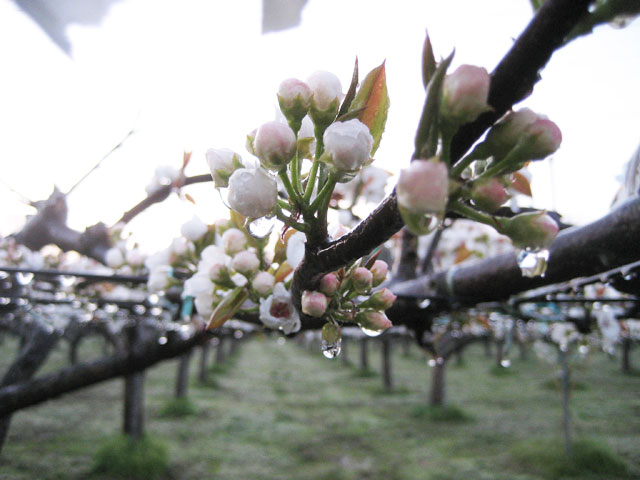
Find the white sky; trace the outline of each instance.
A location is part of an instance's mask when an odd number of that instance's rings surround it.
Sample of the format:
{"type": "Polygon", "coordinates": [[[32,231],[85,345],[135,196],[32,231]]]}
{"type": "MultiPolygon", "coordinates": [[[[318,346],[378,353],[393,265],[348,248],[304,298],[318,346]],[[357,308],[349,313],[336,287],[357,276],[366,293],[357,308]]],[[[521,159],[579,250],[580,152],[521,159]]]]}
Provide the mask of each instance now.
{"type": "MultiPolygon", "coordinates": [[[[481,65],[491,71],[532,16],[528,0],[451,0],[447,1],[309,0],[299,28],[261,36],[261,1],[127,0],[115,4],[100,27],[72,26],[68,31],[73,47],[72,58],[65,56],[11,0],[0,0],[0,190],[0,235],[17,230],[29,211],[3,184],[9,185],[31,199],[47,198],[55,184],[65,191],[134,126],[138,132],[70,196],[70,225],[80,229],[101,220],[109,224],[145,196],[144,189],[158,164],[180,165],[183,149],[194,151],[188,174],[207,173],[204,152],[209,147],[229,147],[244,155],[245,134],[274,116],[278,82],[292,76],[303,78],[315,70],[329,70],[339,75],[346,90],[356,54],[359,58],[362,76],[385,59],[391,105],[386,131],[375,163],[394,172],[408,163],[412,151],[414,131],[424,98],[420,75],[420,58],[425,29],[429,29],[437,56],[446,56],[455,46],[456,52],[453,68],[462,63],[481,65]]],[[[563,145],[553,161],[555,200],[550,188],[551,176],[548,164],[533,168],[534,205],[556,209],[570,221],[584,224],[605,214],[619,185],[615,178],[640,141],[640,106],[640,21],[620,31],[602,26],[591,36],[576,41],[554,55],[533,95],[521,104],[552,118],[563,130],[563,145]]],[[[151,209],[130,226],[148,250],[159,248],[179,232],[179,226],[196,212],[208,222],[224,214],[210,184],[188,189],[198,206],[174,199],[151,209]]]]}

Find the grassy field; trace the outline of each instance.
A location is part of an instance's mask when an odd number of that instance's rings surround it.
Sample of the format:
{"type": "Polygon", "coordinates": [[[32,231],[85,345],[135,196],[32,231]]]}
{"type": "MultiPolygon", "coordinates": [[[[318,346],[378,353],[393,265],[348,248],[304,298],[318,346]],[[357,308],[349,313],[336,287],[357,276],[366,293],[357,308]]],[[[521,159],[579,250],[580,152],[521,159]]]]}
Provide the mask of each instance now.
{"type": "MultiPolygon", "coordinates": [[[[329,479],[528,480],[552,478],[611,479],[640,477],[640,375],[622,375],[618,363],[598,354],[591,355],[586,364],[572,368],[576,386],[571,399],[575,439],[590,439],[588,443],[576,443],[577,454],[586,450],[593,471],[606,470],[592,474],[554,466],[562,458],[560,394],[554,384],[554,367],[529,355],[527,362],[514,358],[509,374],[495,375],[479,344],[466,349],[462,365],[452,360],[447,368],[448,399],[465,417],[446,421],[424,408],[430,372],[424,356],[414,347],[406,356],[397,347],[393,357],[395,392],[384,393],[379,375],[379,350],[371,351],[372,373],[364,374],[357,369],[357,344],[348,349],[353,366],[325,359],[319,352],[306,351],[293,342],[260,337],[246,342],[225,366],[212,368],[209,385],[201,386],[195,381],[196,357],[192,359],[192,378],[189,395],[196,413],[179,418],[168,415],[178,363],[169,361],[149,371],[146,384],[147,433],[167,446],[170,464],[162,479],[329,479]],[[625,463],[626,474],[607,471],[609,458],[600,449],[608,448],[625,463]]],[[[122,380],[108,382],[16,414],[0,462],[0,479],[103,479],[114,478],[93,472],[96,454],[103,444],[120,432],[122,380]]],[[[6,340],[0,347],[0,368],[5,368],[16,345],[6,340]]],[[[52,367],[65,361],[63,350],[53,357],[52,367]]],[[[82,349],[84,359],[97,348],[88,344],[82,349]]]]}

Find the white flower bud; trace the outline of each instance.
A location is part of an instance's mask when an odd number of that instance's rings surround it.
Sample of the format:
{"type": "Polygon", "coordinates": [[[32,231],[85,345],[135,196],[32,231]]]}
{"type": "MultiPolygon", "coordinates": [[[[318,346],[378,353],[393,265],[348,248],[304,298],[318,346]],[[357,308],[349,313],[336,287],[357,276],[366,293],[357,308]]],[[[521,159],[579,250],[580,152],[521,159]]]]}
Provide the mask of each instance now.
{"type": "Polygon", "coordinates": [[[297,142],[295,134],[289,126],[283,123],[272,121],[264,124],[258,128],[255,136],[253,145],[255,153],[258,157],[263,167],[271,170],[278,171],[288,164],[293,158],[296,152],[297,146],[297,142]]]}
{"type": "Polygon", "coordinates": [[[181,232],[184,237],[189,240],[194,242],[198,240],[205,235],[208,231],[208,225],[201,221],[199,217],[195,216],[192,219],[184,223],[181,227],[181,232]]]}
{"type": "Polygon", "coordinates": [[[232,266],[236,271],[246,275],[251,273],[257,271],[260,265],[260,262],[257,256],[253,251],[249,250],[245,250],[238,253],[234,256],[232,262],[232,266]]]}
{"type": "Polygon", "coordinates": [[[433,159],[431,160],[414,160],[408,168],[401,170],[397,186],[397,197],[399,205],[412,213],[427,214],[436,214],[444,212],[448,200],[449,184],[447,166],[442,162],[433,159]]]}
{"type": "Polygon", "coordinates": [[[443,87],[441,110],[443,117],[454,125],[459,125],[473,121],[482,113],[492,108],[487,104],[490,84],[490,76],[485,68],[469,65],[461,65],[451,74],[446,76],[443,87]]]}
{"type": "Polygon", "coordinates": [[[223,187],[227,187],[229,178],[235,170],[243,166],[241,156],[229,149],[208,149],[205,154],[206,160],[209,166],[216,188],[223,187]]]}
{"type": "Polygon", "coordinates": [[[326,111],[335,103],[337,112],[337,105],[342,97],[342,86],[339,78],[330,72],[324,71],[316,71],[307,78],[307,83],[312,92],[312,104],[318,111],[326,111]]]}
{"type": "Polygon", "coordinates": [[[124,262],[124,257],[122,251],[118,248],[110,248],[105,255],[105,261],[106,265],[112,268],[116,269],[122,266],[124,262]]]}
{"type": "Polygon", "coordinates": [[[369,161],[373,140],[368,127],[359,120],[353,119],[345,122],[336,122],[330,125],[325,131],[323,137],[325,148],[329,161],[338,172],[355,172],[360,169],[363,165],[369,161]]]}
{"type": "Polygon", "coordinates": [[[270,294],[273,290],[275,283],[275,277],[271,274],[267,272],[263,271],[258,273],[257,273],[252,282],[252,287],[258,294],[262,296],[266,296],[270,294]]]}
{"type": "Polygon", "coordinates": [[[235,171],[229,179],[229,184],[228,201],[232,209],[247,217],[254,218],[258,218],[271,214],[277,203],[277,184],[274,178],[263,169],[246,169],[242,168],[235,171]]]}
{"type": "Polygon", "coordinates": [[[224,251],[230,255],[237,253],[245,249],[246,245],[246,238],[244,233],[240,230],[236,228],[230,228],[224,232],[222,236],[222,244],[224,251]]]}

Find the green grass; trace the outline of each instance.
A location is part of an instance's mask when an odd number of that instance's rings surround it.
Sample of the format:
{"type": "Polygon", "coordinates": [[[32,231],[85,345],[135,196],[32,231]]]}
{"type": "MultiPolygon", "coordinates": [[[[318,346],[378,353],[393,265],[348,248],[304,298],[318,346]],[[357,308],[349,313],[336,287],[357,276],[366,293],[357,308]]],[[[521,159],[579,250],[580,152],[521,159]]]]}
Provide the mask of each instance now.
{"type": "Polygon", "coordinates": [[[417,418],[425,418],[432,421],[441,422],[466,422],[472,420],[472,417],[458,406],[448,404],[450,405],[434,405],[436,406],[422,405],[417,407],[412,411],[412,415],[417,418]]]}
{"type": "Polygon", "coordinates": [[[180,418],[197,414],[197,407],[194,402],[187,398],[173,398],[166,403],[160,410],[158,414],[160,417],[173,418],[180,418]]]}
{"type": "MultiPolygon", "coordinates": [[[[196,414],[178,418],[163,415],[168,401],[173,395],[178,360],[166,362],[149,370],[146,377],[146,433],[162,440],[168,450],[169,465],[160,480],[181,479],[348,480],[547,480],[550,473],[530,466],[540,462],[538,444],[563,452],[554,446],[562,436],[560,392],[543,387],[556,370],[531,356],[526,362],[512,361],[513,375],[495,376],[490,373],[493,359],[484,357],[482,345],[473,345],[464,352],[465,366],[453,368],[453,361],[446,370],[447,402],[438,422],[430,418],[426,404],[431,371],[424,356],[415,347],[407,357],[397,347],[393,353],[394,394],[381,394],[380,351],[372,341],[369,348],[371,376],[357,376],[357,368],[303,349],[290,340],[279,346],[274,339],[258,337],[241,345],[237,355],[212,375],[218,389],[197,384],[198,351],[192,356],[189,399],[196,408],[196,414]],[[455,421],[451,415],[456,409],[472,421],[455,421]]],[[[9,436],[0,459],[0,480],[114,479],[106,474],[90,474],[101,443],[121,433],[123,381],[119,378],[14,414],[9,436]]],[[[594,463],[607,469],[567,478],[601,479],[640,478],[640,378],[622,374],[617,362],[595,353],[584,368],[573,369],[571,378],[588,386],[587,390],[571,391],[572,427],[576,439],[574,453],[579,455],[582,437],[594,438],[598,452],[608,448],[628,469],[626,476],[614,464],[599,460],[594,463]]],[[[16,346],[12,339],[0,345],[0,373],[5,369],[16,346]]],[[[83,360],[101,354],[101,344],[96,341],[80,348],[83,360]]],[[[48,370],[66,365],[66,348],[57,349],[48,370]]],[[[358,343],[349,344],[349,358],[357,364],[358,343]]],[[[593,452],[585,458],[598,458],[593,452]]]]}
{"type": "Polygon", "coordinates": [[[123,435],[119,435],[109,440],[97,451],[92,471],[100,475],[131,480],[151,480],[160,478],[168,468],[167,447],[158,439],[146,436],[138,440],[134,441],[123,435]]]}
{"type": "Polygon", "coordinates": [[[573,442],[571,454],[567,456],[563,443],[556,439],[547,440],[536,439],[526,441],[514,447],[512,451],[515,459],[519,462],[526,471],[535,472],[546,478],[554,480],[567,477],[590,478],[629,478],[626,463],[605,444],[596,441],[581,439],[573,442]]]}

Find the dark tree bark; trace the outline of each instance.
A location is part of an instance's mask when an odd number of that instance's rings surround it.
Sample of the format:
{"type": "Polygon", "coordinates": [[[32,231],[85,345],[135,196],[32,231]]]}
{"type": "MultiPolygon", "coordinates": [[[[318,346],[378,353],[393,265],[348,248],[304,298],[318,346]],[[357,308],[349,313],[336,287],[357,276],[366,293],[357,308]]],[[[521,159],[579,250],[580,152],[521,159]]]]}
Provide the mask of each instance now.
{"type": "Polygon", "coordinates": [[[389,392],[393,391],[392,359],[391,357],[392,351],[392,343],[391,339],[389,335],[384,335],[381,339],[382,349],[381,360],[381,364],[383,387],[385,391],[389,392]]]}
{"type": "Polygon", "coordinates": [[[435,365],[431,369],[431,385],[429,395],[429,406],[440,406],[444,405],[446,392],[445,371],[446,361],[442,356],[436,359],[435,365]]]}
{"type": "Polygon", "coordinates": [[[123,423],[123,432],[133,440],[139,440],[144,434],[144,385],[145,371],[138,371],[125,376],[124,381],[123,423]]]}
{"type": "Polygon", "coordinates": [[[225,337],[221,335],[217,338],[218,342],[216,346],[216,364],[220,365],[221,364],[225,362],[226,358],[226,352],[225,354],[224,347],[226,342],[225,337]]]}
{"type": "Polygon", "coordinates": [[[175,392],[176,398],[186,398],[188,389],[189,375],[189,367],[191,356],[192,351],[190,350],[180,356],[179,358],[175,392]]]}
{"type": "MultiPolygon", "coordinates": [[[[46,360],[57,343],[59,339],[59,335],[43,325],[35,322],[31,327],[31,333],[27,337],[24,345],[18,353],[14,361],[5,373],[0,383],[0,387],[4,388],[27,381],[33,377],[37,371],[46,360]]],[[[11,412],[0,413],[0,451],[1,451],[9,429],[11,418],[11,412]]]]}
{"type": "Polygon", "coordinates": [[[631,362],[630,357],[631,343],[632,343],[630,338],[625,337],[622,341],[621,358],[621,365],[623,373],[629,373],[631,370],[631,362]]]}
{"type": "Polygon", "coordinates": [[[201,354],[200,358],[198,379],[200,383],[206,383],[208,376],[208,366],[210,350],[210,342],[207,341],[203,343],[201,350],[201,354]]]}
{"type": "Polygon", "coordinates": [[[363,337],[360,341],[360,369],[364,371],[369,371],[369,354],[368,356],[369,338],[363,337]]]}

